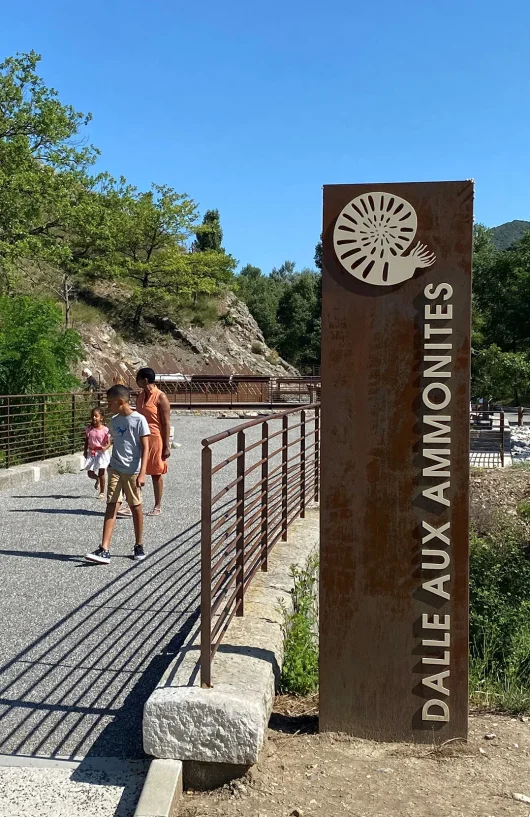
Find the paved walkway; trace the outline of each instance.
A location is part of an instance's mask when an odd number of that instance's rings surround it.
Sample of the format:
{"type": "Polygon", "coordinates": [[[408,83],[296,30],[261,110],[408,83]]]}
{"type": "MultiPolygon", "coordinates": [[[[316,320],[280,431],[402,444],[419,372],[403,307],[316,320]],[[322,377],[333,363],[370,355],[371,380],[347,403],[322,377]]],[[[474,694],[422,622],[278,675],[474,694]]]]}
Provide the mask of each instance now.
{"type": "MultiPolygon", "coordinates": [[[[0,559],[2,583],[0,606],[0,753],[44,757],[82,757],[143,758],[141,733],[142,707],[189,631],[198,621],[199,577],[200,439],[236,423],[204,417],[176,417],[172,422],[180,448],[172,452],[163,516],[145,520],[145,545],[151,557],[140,565],[130,561],[134,541],[131,519],[118,521],[110,566],[92,566],[83,561],[84,552],[99,545],[104,508],[85,474],[67,474],[0,496],[0,559]]],[[[150,484],[145,489],[146,509],[153,504],[150,484]]]]}

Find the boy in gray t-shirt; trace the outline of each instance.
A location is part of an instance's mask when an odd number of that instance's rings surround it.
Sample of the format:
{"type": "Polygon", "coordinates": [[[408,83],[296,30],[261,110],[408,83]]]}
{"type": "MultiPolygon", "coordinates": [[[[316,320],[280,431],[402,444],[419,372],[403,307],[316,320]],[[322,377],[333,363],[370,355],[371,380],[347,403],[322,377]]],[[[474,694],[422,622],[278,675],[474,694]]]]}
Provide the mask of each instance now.
{"type": "Polygon", "coordinates": [[[132,512],[136,541],[133,558],[138,562],[146,557],[142,539],[143,531],[143,513],[141,489],[145,483],[145,475],[147,466],[149,427],[145,418],[130,407],[130,390],[122,385],[116,385],[107,390],[107,399],[110,413],[114,415],[109,423],[113,444],[113,449],[108,472],[108,484],[107,507],[104,521],[102,545],[95,551],[84,556],[88,561],[100,564],[108,564],[110,560],[110,544],[121,499],[123,493],[132,512]]]}

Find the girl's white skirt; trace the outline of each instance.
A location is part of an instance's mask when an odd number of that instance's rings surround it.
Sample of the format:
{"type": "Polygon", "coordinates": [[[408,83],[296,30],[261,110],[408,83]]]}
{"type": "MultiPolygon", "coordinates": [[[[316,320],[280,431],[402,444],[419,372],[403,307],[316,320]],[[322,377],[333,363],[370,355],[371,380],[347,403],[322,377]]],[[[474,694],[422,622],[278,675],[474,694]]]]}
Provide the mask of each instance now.
{"type": "Polygon", "coordinates": [[[110,451],[110,450],[97,452],[93,455],[89,456],[85,461],[84,470],[95,472],[97,474],[99,470],[108,468],[110,461],[110,451]]]}

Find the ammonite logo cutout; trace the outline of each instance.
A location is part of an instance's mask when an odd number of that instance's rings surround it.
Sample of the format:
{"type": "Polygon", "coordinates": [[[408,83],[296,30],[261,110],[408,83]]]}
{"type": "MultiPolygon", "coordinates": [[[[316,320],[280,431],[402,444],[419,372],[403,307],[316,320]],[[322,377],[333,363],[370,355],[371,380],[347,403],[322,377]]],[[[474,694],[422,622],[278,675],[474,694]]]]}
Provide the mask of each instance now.
{"type": "Polygon", "coordinates": [[[361,195],[349,202],[340,213],[335,224],[333,240],[335,252],[342,266],[355,277],[371,285],[388,286],[398,284],[412,277],[416,270],[433,266],[437,257],[424,245],[418,242],[409,252],[417,231],[417,216],[413,207],[404,199],[387,193],[373,192],[361,195]]]}

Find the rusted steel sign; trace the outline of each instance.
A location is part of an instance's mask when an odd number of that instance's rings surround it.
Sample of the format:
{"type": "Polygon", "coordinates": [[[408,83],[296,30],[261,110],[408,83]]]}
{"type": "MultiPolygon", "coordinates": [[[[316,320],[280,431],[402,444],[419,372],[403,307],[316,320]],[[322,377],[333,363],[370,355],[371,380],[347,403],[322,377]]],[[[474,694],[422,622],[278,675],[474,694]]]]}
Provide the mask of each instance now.
{"type": "Polygon", "coordinates": [[[473,183],[460,182],[325,186],[324,191],[322,366],[321,621],[320,729],[343,731],[358,736],[386,740],[440,741],[467,734],[468,690],[468,505],[470,320],[473,183]]]}

